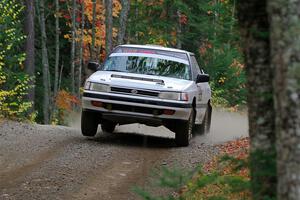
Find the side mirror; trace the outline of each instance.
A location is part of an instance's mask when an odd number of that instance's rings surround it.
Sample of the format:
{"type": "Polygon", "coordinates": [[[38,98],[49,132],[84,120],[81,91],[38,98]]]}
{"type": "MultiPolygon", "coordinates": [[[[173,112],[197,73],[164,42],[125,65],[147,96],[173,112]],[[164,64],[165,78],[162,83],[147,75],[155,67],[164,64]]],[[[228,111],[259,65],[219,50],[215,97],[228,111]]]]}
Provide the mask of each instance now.
{"type": "Polygon", "coordinates": [[[209,82],[210,78],[208,74],[200,74],[197,76],[196,83],[204,83],[209,82]]]}
{"type": "Polygon", "coordinates": [[[97,71],[97,69],[98,69],[100,65],[96,62],[90,61],[92,62],[89,62],[87,67],[89,67],[87,68],[93,71],[97,71]]]}

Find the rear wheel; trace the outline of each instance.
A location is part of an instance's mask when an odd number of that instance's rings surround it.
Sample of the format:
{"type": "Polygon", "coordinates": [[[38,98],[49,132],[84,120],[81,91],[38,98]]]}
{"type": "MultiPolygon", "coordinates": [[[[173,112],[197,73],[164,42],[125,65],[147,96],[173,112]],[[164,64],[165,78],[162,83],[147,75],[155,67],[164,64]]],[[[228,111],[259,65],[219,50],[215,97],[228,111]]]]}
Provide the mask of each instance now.
{"type": "Polygon", "coordinates": [[[97,113],[86,111],[82,111],[81,118],[81,131],[84,136],[88,136],[90,137],[95,136],[97,132],[98,124],[99,121],[97,113]]]}
{"type": "Polygon", "coordinates": [[[211,125],[212,111],[212,107],[209,103],[208,105],[207,114],[206,129],[206,133],[209,133],[210,131],[211,125]]]}
{"type": "Polygon", "coordinates": [[[211,105],[209,104],[208,103],[207,108],[202,124],[198,125],[195,125],[196,128],[195,129],[196,132],[202,134],[206,134],[210,132],[211,123],[212,109],[211,105]]]}
{"type": "Polygon", "coordinates": [[[101,128],[103,132],[112,133],[113,133],[114,129],[115,131],[116,124],[112,122],[108,121],[106,121],[101,124],[101,128]]]}
{"type": "Polygon", "coordinates": [[[180,123],[177,124],[177,127],[175,133],[175,141],[178,147],[179,146],[188,146],[189,144],[190,139],[191,141],[193,131],[195,115],[195,112],[193,108],[192,111],[188,121],[180,123]]]}

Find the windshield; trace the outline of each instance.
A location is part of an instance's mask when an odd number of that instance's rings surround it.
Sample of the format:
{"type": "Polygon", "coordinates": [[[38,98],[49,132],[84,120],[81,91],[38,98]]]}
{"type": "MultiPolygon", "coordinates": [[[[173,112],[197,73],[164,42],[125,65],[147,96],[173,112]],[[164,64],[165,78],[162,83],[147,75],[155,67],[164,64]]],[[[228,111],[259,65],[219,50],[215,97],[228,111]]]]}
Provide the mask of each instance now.
{"type": "Polygon", "coordinates": [[[102,71],[114,71],[131,73],[142,74],[162,76],[175,78],[182,79],[190,80],[190,68],[188,64],[183,62],[171,60],[167,58],[163,58],[159,56],[155,57],[136,55],[125,55],[119,54],[115,57],[113,53],[106,61],[103,67],[102,71]]]}

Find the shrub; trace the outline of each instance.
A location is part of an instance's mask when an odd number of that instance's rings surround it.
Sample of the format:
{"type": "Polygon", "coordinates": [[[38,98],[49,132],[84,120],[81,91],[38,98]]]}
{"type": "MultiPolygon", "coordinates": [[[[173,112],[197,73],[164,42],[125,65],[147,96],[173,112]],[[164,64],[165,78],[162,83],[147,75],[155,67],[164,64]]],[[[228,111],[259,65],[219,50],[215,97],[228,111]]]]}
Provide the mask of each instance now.
{"type": "Polygon", "coordinates": [[[74,110],[73,108],[80,105],[80,100],[75,96],[65,90],[60,90],[55,98],[55,104],[57,109],[54,113],[55,116],[53,117],[52,121],[53,124],[57,124],[59,121],[59,123],[64,125],[68,123],[67,122],[66,120],[69,114],[74,110]]]}
{"type": "Polygon", "coordinates": [[[0,38],[0,117],[11,118],[15,119],[32,119],[33,114],[28,118],[27,111],[32,107],[32,103],[25,100],[28,90],[31,86],[29,84],[32,78],[27,75],[23,72],[23,62],[25,59],[25,54],[20,52],[21,46],[25,38],[22,32],[22,25],[19,19],[23,9],[17,1],[13,0],[2,0],[0,3],[0,27],[1,31],[0,38]]]}
{"type": "Polygon", "coordinates": [[[171,170],[164,167],[161,171],[160,176],[158,176],[158,186],[164,188],[170,188],[176,191],[177,195],[161,196],[156,196],[140,188],[135,188],[135,192],[144,199],[151,200],[195,200],[193,199],[202,200],[238,200],[242,199],[249,200],[251,199],[250,185],[249,160],[249,138],[242,138],[235,141],[231,141],[217,147],[220,151],[220,155],[204,165],[202,168],[198,167],[195,171],[198,173],[190,172],[186,172],[186,170],[177,170],[179,169],[171,170]]]}

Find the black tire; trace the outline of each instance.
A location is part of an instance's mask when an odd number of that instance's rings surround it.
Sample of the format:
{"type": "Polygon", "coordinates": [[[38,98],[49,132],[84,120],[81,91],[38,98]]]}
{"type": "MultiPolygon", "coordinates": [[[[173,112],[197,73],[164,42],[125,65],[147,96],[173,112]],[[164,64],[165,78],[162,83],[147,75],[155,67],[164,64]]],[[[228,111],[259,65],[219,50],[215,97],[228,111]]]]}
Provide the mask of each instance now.
{"type": "Polygon", "coordinates": [[[114,129],[115,131],[116,124],[112,122],[108,121],[106,121],[101,124],[101,128],[103,132],[112,133],[113,133],[114,129]]]}
{"type": "Polygon", "coordinates": [[[188,146],[190,141],[192,137],[193,129],[194,128],[195,112],[193,108],[189,119],[189,120],[185,122],[179,123],[177,123],[177,125],[175,133],[175,141],[177,146],[181,147],[188,146]]]}
{"type": "Polygon", "coordinates": [[[212,112],[212,108],[210,104],[208,104],[207,108],[202,124],[198,125],[195,125],[195,132],[201,134],[206,134],[210,132],[211,122],[212,112]]]}
{"type": "Polygon", "coordinates": [[[204,133],[209,133],[210,131],[211,125],[212,111],[212,107],[209,103],[208,106],[207,114],[206,125],[206,132],[204,133]]]}
{"type": "Polygon", "coordinates": [[[82,135],[90,137],[92,137],[96,135],[98,126],[99,119],[99,115],[98,117],[97,113],[86,111],[82,111],[81,118],[81,129],[82,135]]]}

